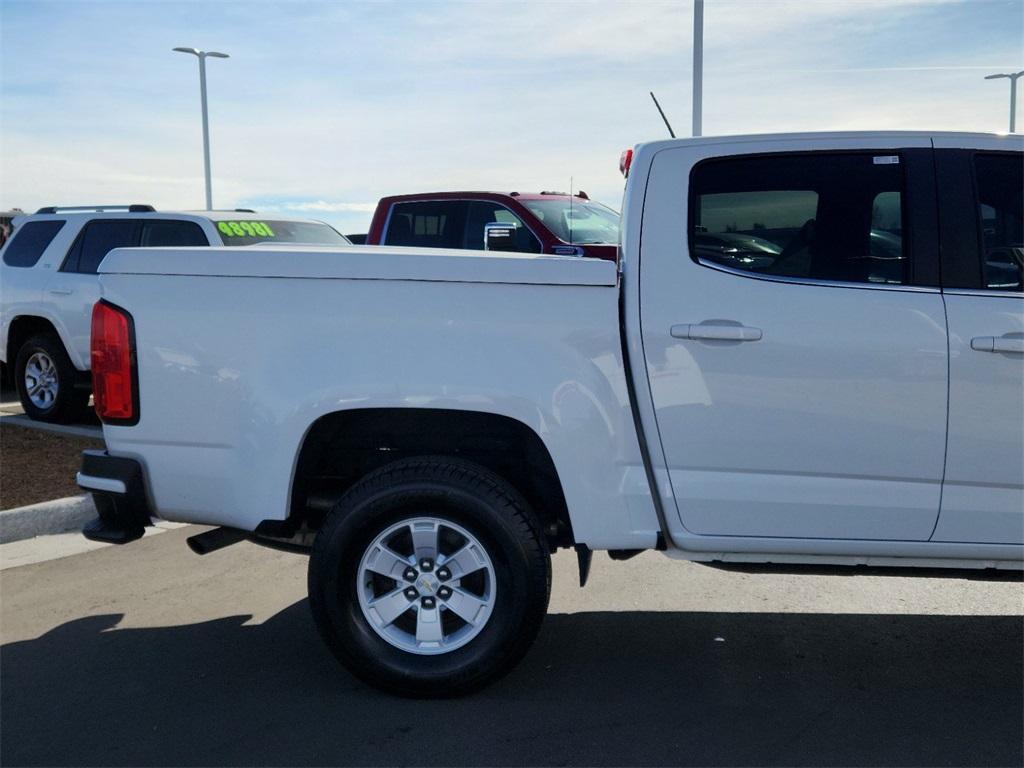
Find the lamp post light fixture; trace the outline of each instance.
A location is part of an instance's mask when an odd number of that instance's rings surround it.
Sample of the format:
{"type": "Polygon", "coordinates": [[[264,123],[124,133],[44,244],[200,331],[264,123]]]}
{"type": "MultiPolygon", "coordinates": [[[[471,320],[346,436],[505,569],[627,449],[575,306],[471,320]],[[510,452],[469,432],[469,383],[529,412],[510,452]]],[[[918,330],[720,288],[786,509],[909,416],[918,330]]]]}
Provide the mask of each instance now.
{"type": "Polygon", "coordinates": [[[207,57],[220,58],[229,58],[229,54],[213,51],[201,51],[195,48],[183,47],[174,47],[173,51],[195,55],[199,62],[202,120],[205,181],[206,210],[212,210],[212,190],[210,156],[207,97],[205,61],[207,57]]]}
{"type": "Polygon", "coordinates": [[[1010,109],[1009,130],[1010,134],[1015,132],[1016,94],[1017,79],[1024,76],[1024,70],[1013,73],[1004,73],[988,75],[984,79],[989,80],[1007,78],[1010,82],[1010,109]]]}

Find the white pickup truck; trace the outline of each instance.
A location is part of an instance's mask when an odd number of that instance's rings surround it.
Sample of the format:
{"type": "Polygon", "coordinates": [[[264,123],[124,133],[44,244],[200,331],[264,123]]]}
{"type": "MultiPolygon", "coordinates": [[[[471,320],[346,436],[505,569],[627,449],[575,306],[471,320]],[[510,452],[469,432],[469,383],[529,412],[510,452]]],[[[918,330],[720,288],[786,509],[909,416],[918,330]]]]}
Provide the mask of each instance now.
{"type": "Polygon", "coordinates": [[[672,140],[640,145],[628,156],[620,263],[566,257],[392,248],[118,249],[101,264],[102,299],[94,311],[91,362],[108,451],[85,453],[78,483],[95,494],[100,516],[85,532],[92,539],[123,542],[137,538],[153,517],[220,526],[189,541],[202,554],[243,538],[309,553],[309,595],[315,622],[328,645],[355,675],[394,692],[424,696],[464,693],[504,673],[526,652],[546,612],[551,574],[549,552],[574,546],[584,581],[594,549],[617,560],[653,548],[673,557],[732,567],[911,566],[958,569],[1020,569],[1024,558],[1024,295],[1021,290],[1023,144],[1019,137],[926,133],[851,133],[672,140]]]}

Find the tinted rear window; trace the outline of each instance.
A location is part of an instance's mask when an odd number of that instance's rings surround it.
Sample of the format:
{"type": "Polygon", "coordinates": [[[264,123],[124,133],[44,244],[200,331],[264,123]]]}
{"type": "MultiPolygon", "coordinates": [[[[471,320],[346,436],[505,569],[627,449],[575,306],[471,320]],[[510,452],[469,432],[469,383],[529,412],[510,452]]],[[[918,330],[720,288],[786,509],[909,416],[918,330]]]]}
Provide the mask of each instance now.
{"type": "Polygon", "coordinates": [[[45,250],[66,222],[62,220],[28,222],[17,228],[14,237],[5,250],[3,260],[6,265],[16,267],[31,267],[36,264],[45,250]]]}
{"type": "Polygon", "coordinates": [[[1020,154],[980,154],[975,157],[976,179],[984,260],[983,287],[992,290],[1020,292],[1024,283],[1024,157],[1020,154]]]}
{"type": "Polygon", "coordinates": [[[82,273],[96,273],[100,263],[110,250],[120,247],[137,247],[139,243],[141,224],[140,220],[109,219],[93,220],[87,225],[79,237],[80,241],[76,264],[69,258],[64,270],[82,273]]]}
{"type": "Polygon", "coordinates": [[[209,244],[206,236],[200,226],[194,222],[177,220],[152,219],[144,221],[141,240],[141,246],[165,247],[178,246],[184,247],[191,246],[205,246],[209,244]]]}

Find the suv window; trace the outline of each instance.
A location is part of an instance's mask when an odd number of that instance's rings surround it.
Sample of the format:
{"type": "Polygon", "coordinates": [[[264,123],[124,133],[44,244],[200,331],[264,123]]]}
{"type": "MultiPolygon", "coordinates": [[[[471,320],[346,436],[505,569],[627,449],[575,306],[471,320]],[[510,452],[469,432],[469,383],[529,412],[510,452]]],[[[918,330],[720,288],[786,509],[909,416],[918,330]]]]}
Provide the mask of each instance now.
{"type": "Polygon", "coordinates": [[[201,227],[194,222],[177,220],[159,219],[147,219],[143,223],[140,245],[145,246],[161,247],[182,246],[208,246],[209,242],[201,227]]]}
{"type": "Polygon", "coordinates": [[[992,154],[977,154],[975,158],[975,166],[980,234],[984,257],[984,287],[991,290],[1021,291],[1024,268],[1024,155],[992,154]]]}
{"type": "Polygon", "coordinates": [[[64,220],[49,220],[43,221],[28,222],[20,226],[4,252],[3,260],[6,265],[14,267],[31,267],[35,265],[56,235],[65,224],[64,220]]]}
{"type": "Polygon", "coordinates": [[[690,251],[693,258],[761,275],[843,282],[898,284],[909,283],[909,269],[903,229],[903,171],[898,156],[875,153],[851,154],[794,154],[704,161],[692,170],[690,189],[690,251]]]}
{"type": "Polygon", "coordinates": [[[99,264],[109,251],[118,247],[134,247],[139,245],[142,220],[100,219],[90,221],[79,235],[71,249],[63,267],[63,271],[93,274],[97,271],[99,264]]]}
{"type": "Polygon", "coordinates": [[[540,242],[517,215],[501,204],[488,201],[473,201],[469,203],[463,247],[467,249],[483,250],[485,246],[484,237],[484,224],[495,222],[513,225],[516,229],[515,252],[540,253],[542,249],[540,242]]]}
{"type": "Polygon", "coordinates": [[[463,247],[465,226],[469,202],[460,200],[421,201],[393,204],[384,240],[384,245],[410,246],[459,249],[463,247]]]}

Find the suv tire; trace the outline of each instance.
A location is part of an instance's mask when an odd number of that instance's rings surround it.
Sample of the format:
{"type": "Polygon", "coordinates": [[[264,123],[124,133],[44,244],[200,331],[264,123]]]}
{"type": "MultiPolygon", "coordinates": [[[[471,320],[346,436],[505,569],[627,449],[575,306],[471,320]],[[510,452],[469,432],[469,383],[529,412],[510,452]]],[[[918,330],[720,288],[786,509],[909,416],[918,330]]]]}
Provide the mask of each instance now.
{"type": "Polygon", "coordinates": [[[370,684],[401,695],[428,698],[453,696],[471,692],[502,676],[523,657],[538,633],[547,609],[551,579],[550,558],[542,531],[526,501],[508,482],[481,466],[443,456],[398,461],[376,470],[352,487],[329,513],[315,541],[309,563],[308,584],[311,609],[320,634],[337,658],[356,676],[370,684]]]}
{"type": "Polygon", "coordinates": [[[32,336],[21,346],[17,354],[14,372],[15,382],[21,403],[26,415],[35,420],[63,424],[79,420],[84,414],[88,406],[89,390],[75,387],[79,375],[70,360],[60,340],[52,334],[45,333],[32,336]]]}

